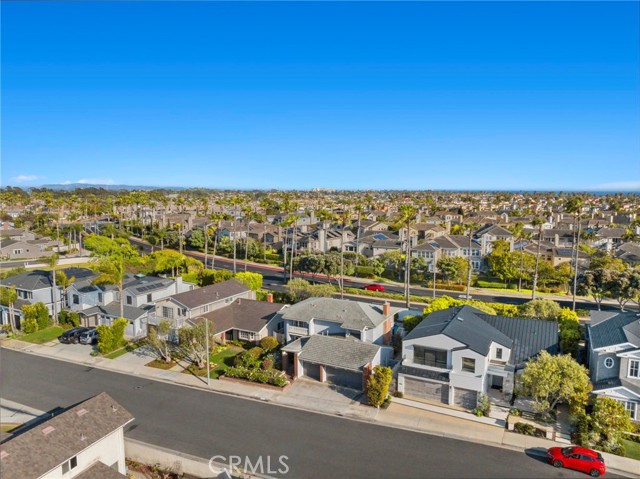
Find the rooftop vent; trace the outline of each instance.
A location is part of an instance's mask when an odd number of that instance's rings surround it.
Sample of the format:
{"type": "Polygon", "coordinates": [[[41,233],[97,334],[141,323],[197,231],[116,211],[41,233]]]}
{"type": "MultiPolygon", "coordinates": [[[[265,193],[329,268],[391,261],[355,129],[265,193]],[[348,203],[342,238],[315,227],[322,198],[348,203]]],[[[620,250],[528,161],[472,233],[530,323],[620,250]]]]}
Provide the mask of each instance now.
{"type": "Polygon", "coordinates": [[[42,432],[45,436],[49,434],[55,430],[56,429],[52,426],[48,426],[42,430],[42,432]]]}
{"type": "Polygon", "coordinates": [[[459,316],[456,318],[460,321],[464,321],[465,320],[461,317],[459,316]]]}
{"type": "Polygon", "coordinates": [[[85,408],[83,408],[81,409],[76,412],[77,416],[82,416],[88,412],[85,408]]]}
{"type": "Polygon", "coordinates": [[[118,409],[115,405],[111,405],[112,412],[114,412],[114,413],[118,411],[118,409]]]}

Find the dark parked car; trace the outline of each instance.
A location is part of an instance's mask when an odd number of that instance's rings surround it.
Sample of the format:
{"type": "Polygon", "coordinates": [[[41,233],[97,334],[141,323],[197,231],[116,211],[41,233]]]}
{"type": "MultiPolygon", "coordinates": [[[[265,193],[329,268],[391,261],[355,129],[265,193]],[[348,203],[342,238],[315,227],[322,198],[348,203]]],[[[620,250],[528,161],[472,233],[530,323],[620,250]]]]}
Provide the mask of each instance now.
{"type": "Polygon", "coordinates": [[[561,467],[578,470],[589,474],[593,477],[598,477],[605,474],[606,469],[604,460],[601,454],[596,451],[582,447],[574,446],[569,447],[554,447],[547,450],[547,459],[554,467],[561,468],[561,467]]]}
{"type": "Polygon", "coordinates": [[[78,336],[78,341],[82,344],[97,344],[98,340],[98,333],[96,329],[91,329],[82,333],[78,336]]]}
{"type": "Polygon", "coordinates": [[[78,343],[79,338],[80,334],[90,330],[90,328],[82,327],[76,327],[68,330],[64,331],[60,337],[58,338],[61,343],[78,343]]]}

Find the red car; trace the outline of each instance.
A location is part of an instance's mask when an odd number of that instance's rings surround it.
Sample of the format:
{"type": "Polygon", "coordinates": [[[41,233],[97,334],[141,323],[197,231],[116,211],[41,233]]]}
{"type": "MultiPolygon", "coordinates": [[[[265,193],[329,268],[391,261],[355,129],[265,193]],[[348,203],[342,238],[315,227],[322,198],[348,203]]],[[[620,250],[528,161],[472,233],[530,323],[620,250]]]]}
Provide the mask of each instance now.
{"type": "Polygon", "coordinates": [[[372,285],[367,285],[363,287],[363,289],[371,291],[375,291],[382,292],[384,291],[384,287],[383,285],[375,284],[370,284],[372,285]]]}
{"type": "Polygon", "coordinates": [[[604,474],[606,470],[604,460],[601,454],[596,451],[581,447],[575,446],[569,447],[554,447],[547,450],[547,459],[554,467],[561,468],[561,467],[578,470],[587,473],[593,477],[598,477],[604,474]]]}

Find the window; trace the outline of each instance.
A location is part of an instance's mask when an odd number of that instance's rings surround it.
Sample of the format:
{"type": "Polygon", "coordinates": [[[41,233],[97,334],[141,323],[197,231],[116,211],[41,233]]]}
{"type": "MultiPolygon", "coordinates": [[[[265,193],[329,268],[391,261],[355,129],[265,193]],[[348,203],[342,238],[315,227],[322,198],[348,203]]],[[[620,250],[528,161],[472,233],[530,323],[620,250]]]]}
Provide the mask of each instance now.
{"type": "Polygon", "coordinates": [[[101,304],[103,301],[103,295],[102,293],[98,293],[98,300],[101,304]]]}
{"type": "Polygon", "coordinates": [[[462,357],[462,371],[471,372],[475,373],[475,359],[462,357]]]}
{"type": "Polygon", "coordinates": [[[627,401],[623,402],[626,412],[627,410],[630,414],[631,419],[636,420],[638,419],[637,412],[637,403],[629,401],[627,401]]]}
{"type": "Polygon", "coordinates": [[[604,361],[604,366],[609,369],[611,369],[614,365],[614,359],[611,357],[606,357],[604,361]]]}
{"type": "Polygon", "coordinates": [[[441,350],[430,349],[418,346],[414,346],[414,363],[417,364],[433,367],[443,368],[447,368],[447,351],[441,350]]]}
{"type": "Polygon", "coordinates": [[[289,326],[297,327],[302,328],[307,328],[307,323],[300,321],[294,320],[289,322],[289,326]]]}
{"type": "Polygon", "coordinates": [[[152,294],[150,293],[148,294],[147,295],[147,300],[148,304],[150,302],[152,302],[152,294]]]}
{"type": "Polygon", "coordinates": [[[503,357],[503,349],[501,348],[497,348],[496,351],[496,358],[498,359],[502,359],[503,357]]]}
{"type": "Polygon", "coordinates": [[[203,310],[204,313],[209,312],[209,305],[204,305],[203,310]]]}
{"type": "Polygon", "coordinates": [[[242,340],[246,340],[253,341],[255,338],[255,334],[250,332],[243,331],[239,331],[239,338],[242,340]]]}
{"type": "Polygon", "coordinates": [[[128,305],[132,305],[132,297],[128,295],[127,294],[126,300],[126,304],[128,305]]]}
{"type": "Polygon", "coordinates": [[[79,295],[75,294],[73,294],[73,304],[79,304],[79,295]]]}
{"type": "Polygon", "coordinates": [[[170,319],[173,319],[174,315],[174,311],[173,308],[172,308],[164,306],[162,308],[162,317],[170,319]]]}
{"type": "Polygon", "coordinates": [[[640,378],[640,360],[630,360],[629,363],[628,373],[628,377],[636,378],[640,378]]]}
{"type": "Polygon", "coordinates": [[[62,474],[66,474],[71,470],[77,467],[77,456],[74,456],[68,461],[62,464],[62,474]]]}
{"type": "Polygon", "coordinates": [[[22,254],[22,250],[20,249],[14,249],[13,252],[14,255],[18,255],[22,254]]]}

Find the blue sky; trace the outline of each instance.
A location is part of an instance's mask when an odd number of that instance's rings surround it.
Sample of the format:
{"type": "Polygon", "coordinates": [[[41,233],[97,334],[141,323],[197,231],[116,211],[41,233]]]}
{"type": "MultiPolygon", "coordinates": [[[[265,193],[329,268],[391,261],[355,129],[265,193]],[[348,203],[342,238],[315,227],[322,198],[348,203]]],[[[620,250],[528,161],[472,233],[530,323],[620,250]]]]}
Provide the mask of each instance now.
{"type": "Polygon", "coordinates": [[[2,2],[2,184],[22,186],[81,181],[102,183],[232,188],[451,189],[587,189],[640,190],[640,100],[638,2],[433,2],[401,3],[97,2],[2,2]]]}

